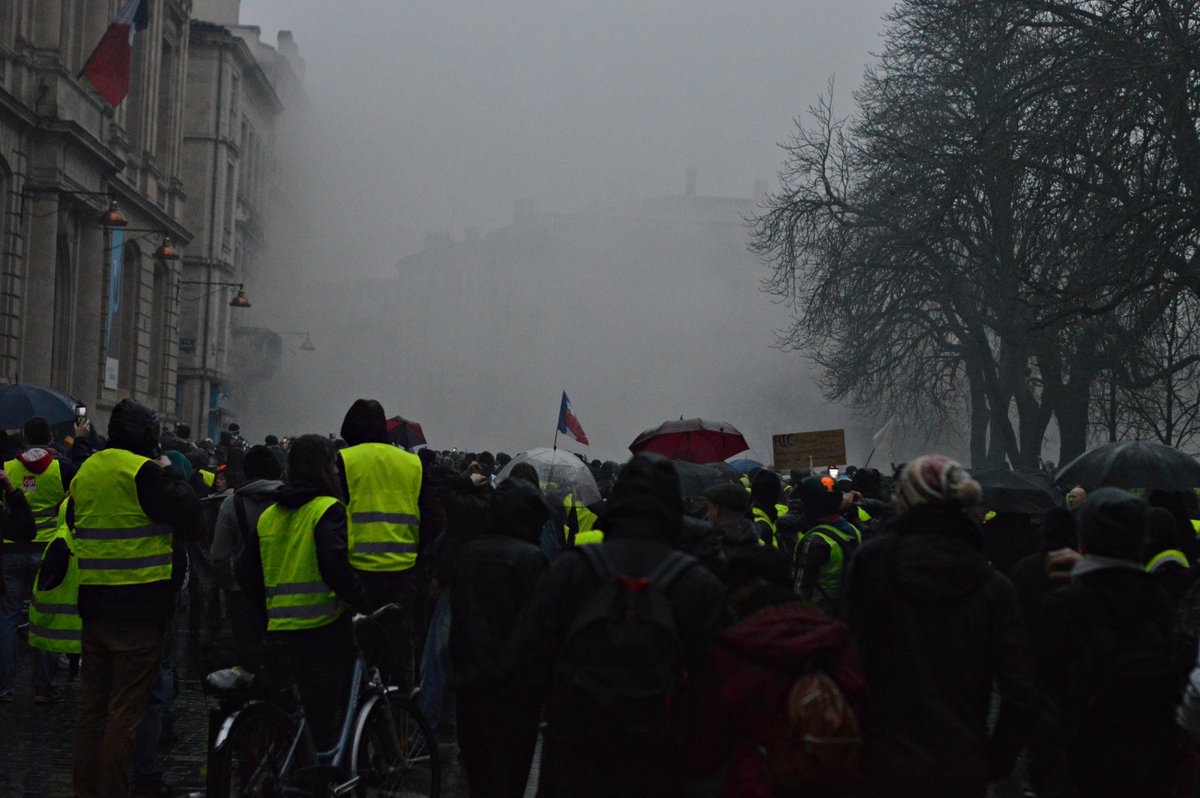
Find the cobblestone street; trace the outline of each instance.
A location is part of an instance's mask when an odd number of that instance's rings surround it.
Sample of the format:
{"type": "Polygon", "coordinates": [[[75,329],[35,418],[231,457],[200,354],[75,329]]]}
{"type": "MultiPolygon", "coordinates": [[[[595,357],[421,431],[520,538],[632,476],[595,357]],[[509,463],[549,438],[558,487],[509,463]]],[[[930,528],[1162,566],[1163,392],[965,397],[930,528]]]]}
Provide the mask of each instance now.
{"type": "MultiPolygon", "coordinates": [[[[31,651],[22,639],[19,649],[16,700],[11,703],[0,703],[0,795],[4,798],[69,798],[73,794],[71,768],[74,731],[79,708],[80,688],[78,680],[68,682],[66,665],[58,671],[63,700],[55,704],[34,704],[31,682],[31,651]]],[[[164,741],[159,753],[165,781],[179,788],[181,795],[194,794],[203,795],[208,731],[208,706],[201,688],[201,677],[212,668],[227,666],[229,657],[221,640],[200,645],[196,635],[180,635],[179,671],[181,678],[175,705],[177,719],[173,727],[174,739],[164,741]]],[[[457,763],[456,748],[452,743],[440,746],[442,761],[442,796],[467,796],[465,777],[457,763]]]]}

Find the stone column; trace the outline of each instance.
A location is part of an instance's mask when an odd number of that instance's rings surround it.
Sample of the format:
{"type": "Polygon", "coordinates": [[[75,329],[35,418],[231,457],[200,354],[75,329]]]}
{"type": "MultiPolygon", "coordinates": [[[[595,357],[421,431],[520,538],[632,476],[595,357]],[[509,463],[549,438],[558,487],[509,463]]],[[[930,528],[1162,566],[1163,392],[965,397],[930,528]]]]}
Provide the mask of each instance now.
{"type": "Polygon", "coordinates": [[[75,397],[92,408],[98,403],[102,371],[104,321],[102,309],[106,302],[104,279],[108,261],[107,255],[108,237],[101,226],[94,224],[83,224],[80,236],[80,248],[76,261],[75,332],[76,349],[73,359],[73,371],[71,389],[75,397]]]}
{"type": "Polygon", "coordinates": [[[33,208],[29,244],[29,257],[25,265],[26,269],[20,313],[21,335],[20,378],[22,382],[49,385],[51,380],[51,363],[55,316],[54,304],[57,257],[57,236],[59,228],[59,198],[55,195],[42,195],[30,204],[33,208]]]}

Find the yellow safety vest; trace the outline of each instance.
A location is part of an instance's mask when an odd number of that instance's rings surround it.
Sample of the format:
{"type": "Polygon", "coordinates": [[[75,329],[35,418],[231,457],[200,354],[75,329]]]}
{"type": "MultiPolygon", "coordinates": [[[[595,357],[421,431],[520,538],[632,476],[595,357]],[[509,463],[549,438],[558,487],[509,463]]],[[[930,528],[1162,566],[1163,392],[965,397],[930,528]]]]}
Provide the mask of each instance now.
{"type": "Polygon", "coordinates": [[[1190,522],[1197,537],[1200,537],[1200,519],[1190,519],[1190,522]]]}
{"type": "Polygon", "coordinates": [[[851,525],[855,535],[850,536],[834,525],[821,523],[807,531],[802,537],[796,551],[799,557],[804,539],[810,535],[818,537],[825,541],[830,550],[830,559],[822,568],[817,580],[818,589],[828,600],[840,600],[842,586],[847,565],[846,554],[843,550],[843,545],[849,544],[856,548],[862,543],[861,534],[857,528],[851,525]]]}
{"type": "Polygon", "coordinates": [[[571,525],[570,520],[573,515],[577,523],[574,539],[574,545],[582,545],[603,542],[604,537],[603,532],[595,527],[599,517],[584,505],[576,505],[574,497],[570,492],[564,496],[563,505],[568,521],[564,525],[564,536],[566,540],[571,541],[571,525]]]}
{"type": "Polygon", "coordinates": [[[761,521],[767,524],[770,531],[772,544],[774,548],[778,549],[779,545],[776,533],[776,522],[772,520],[766,510],[756,506],[752,508],[752,512],[755,523],[761,521]]]}
{"type": "Polygon", "coordinates": [[[84,462],[72,482],[71,494],[74,504],[75,546],[82,585],[127,585],[151,583],[170,579],[172,564],[172,534],[169,525],[157,523],[148,517],[139,504],[135,479],[137,472],[151,460],[126,450],[113,448],[99,451],[84,462]]]}
{"type": "Polygon", "coordinates": [[[860,505],[856,507],[857,511],[858,520],[863,523],[867,523],[872,520],[872,516],[860,505]]]}
{"type": "Polygon", "coordinates": [[[215,478],[216,474],[214,472],[204,469],[199,469],[199,473],[203,482],[207,487],[212,488],[215,483],[215,478]]]}
{"type": "Polygon", "coordinates": [[[390,444],[363,443],[341,451],[349,494],[349,560],[354,569],[375,572],[393,572],[407,570],[415,564],[418,555],[420,517],[418,504],[423,474],[421,463],[417,456],[390,444]]]}
{"type": "Polygon", "coordinates": [[[54,536],[58,509],[66,495],[62,485],[61,464],[54,459],[43,473],[37,474],[28,469],[21,460],[15,459],[5,462],[4,467],[15,488],[22,490],[32,510],[37,532],[35,542],[47,542],[54,536]]]}
{"type": "Polygon", "coordinates": [[[78,654],[82,652],[81,639],[82,621],[78,612],[79,569],[78,560],[73,551],[73,536],[66,522],[66,503],[63,502],[56,520],[57,524],[51,542],[47,547],[47,552],[55,540],[63,540],[70,553],[67,572],[61,584],[50,590],[40,590],[35,578],[32,600],[29,607],[29,628],[28,641],[31,647],[44,651],[57,653],[78,654]]]}
{"type": "Polygon", "coordinates": [[[336,620],[345,610],[345,606],[322,578],[318,564],[314,534],[315,526],[328,509],[339,502],[334,497],[320,496],[295,509],[288,509],[276,503],[265,510],[258,520],[257,528],[266,596],[267,628],[269,632],[319,628],[336,620]]]}
{"type": "Polygon", "coordinates": [[[1190,564],[1185,554],[1179,550],[1173,549],[1168,549],[1160,552],[1150,559],[1145,568],[1146,572],[1152,573],[1165,563],[1171,562],[1176,563],[1186,568],[1190,568],[1190,564]]]}

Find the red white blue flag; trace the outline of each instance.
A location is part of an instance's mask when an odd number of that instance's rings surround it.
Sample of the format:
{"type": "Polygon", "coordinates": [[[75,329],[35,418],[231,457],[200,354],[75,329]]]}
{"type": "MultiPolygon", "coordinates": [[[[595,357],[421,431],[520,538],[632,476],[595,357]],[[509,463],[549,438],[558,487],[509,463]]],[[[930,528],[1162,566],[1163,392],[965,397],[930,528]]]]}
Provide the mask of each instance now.
{"type": "Polygon", "coordinates": [[[125,0],[101,40],[87,60],[80,74],[88,80],[99,94],[114,108],[120,105],[129,92],[131,74],[133,35],[148,26],[150,0],[125,0]]]}
{"type": "Polygon", "coordinates": [[[565,391],[563,391],[558,422],[558,432],[569,436],[584,445],[588,445],[589,441],[580,423],[572,410],[571,403],[565,391]]]}

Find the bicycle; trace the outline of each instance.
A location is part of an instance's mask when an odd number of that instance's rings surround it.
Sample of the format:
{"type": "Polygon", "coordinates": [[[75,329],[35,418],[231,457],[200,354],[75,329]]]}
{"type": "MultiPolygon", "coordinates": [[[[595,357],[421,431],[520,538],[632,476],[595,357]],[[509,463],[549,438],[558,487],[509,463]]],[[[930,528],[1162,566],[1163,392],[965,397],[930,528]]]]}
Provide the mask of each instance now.
{"type": "Polygon", "coordinates": [[[377,641],[381,631],[377,617],[390,610],[386,607],[369,616],[356,617],[353,622],[359,649],[342,724],[334,748],[317,752],[294,681],[280,688],[256,688],[216,692],[224,716],[211,741],[206,783],[208,798],[325,798],[352,795],[368,798],[438,798],[440,791],[440,763],[436,741],[422,712],[396,687],[386,685],[372,661],[370,639],[377,641]]]}

